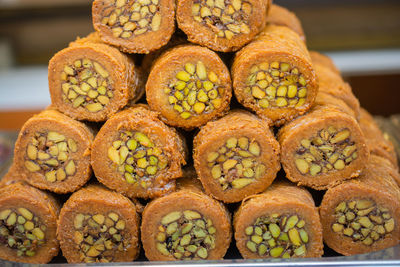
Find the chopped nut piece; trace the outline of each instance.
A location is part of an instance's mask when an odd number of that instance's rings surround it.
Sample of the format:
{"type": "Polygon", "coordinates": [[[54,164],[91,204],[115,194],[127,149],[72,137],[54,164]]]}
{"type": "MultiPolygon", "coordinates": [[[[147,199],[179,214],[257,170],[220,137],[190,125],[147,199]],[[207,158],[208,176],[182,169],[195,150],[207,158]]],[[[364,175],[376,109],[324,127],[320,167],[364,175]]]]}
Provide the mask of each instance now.
{"type": "MultiPolygon", "coordinates": [[[[74,108],[82,106],[91,112],[96,112],[100,111],[105,107],[102,105],[108,105],[110,98],[104,95],[107,93],[112,95],[111,88],[106,88],[107,84],[112,84],[111,78],[109,72],[98,62],[86,58],[82,60],[83,64],[78,67],[79,64],[72,65],[67,67],[74,70],[73,74],[67,74],[65,81],[62,85],[63,93],[65,97],[64,101],[71,103],[74,108]]],[[[117,28],[113,31],[115,35],[122,35],[122,28],[117,28]]]]}
{"type": "Polygon", "coordinates": [[[150,182],[146,178],[157,174],[161,170],[165,169],[167,167],[168,163],[167,159],[162,150],[154,146],[155,145],[146,134],[139,132],[122,131],[118,140],[113,141],[111,146],[108,149],[108,157],[112,162],[116,164],[115,168],[120,172],[128,183],[134,183],[141,179],[139,185],[144,188],[148,187],[150,182]]]}
{"type": "Polygon", "coordinates": [[[219,80],[215,73],[207,70],[207,68],[201,60],[196,62],[187,62],[184,66],[183,70],[178,71],[171,83],[165,92],[168,96],[168,102],[171,104],[172,108],[178,112],[181,118],[188,119],[194,116],[211,112],[215,109],[220,107],[220,92],[216,89],[220,88],[218,84],[219,80]]]}
{"type": "Polygon", "coordinates": [[[299,222],[299,217],[295,215],[290,216],[286,215],[272,214],[267,216],[257,218],[253,224],[245,228],[245,234],[249,237],[249,241],[247,241],[246,246],[251,252],[259,254],[261,256],[265,255],[272,257],[282,257],[283,254],[287,258],[297,255],[297,256],[305,254],[307,250],[305,245],[310,241],[306,229],[304,229],[305,223],[304,219],[299,222]]]}
{"type": "Polygon", "coordinates": [[[357,147],[350,138],[350,133],[348,129],[343,129],[339,131],[331,127],[328,129],[321,129],[318,134],[307,139],[302,139],[300,142],[301,146],[296,152],[295,159],[295,164],[298,170],[303,174],[309,174],[313,176],[333,171],[342,170],[354,160],[351,154],[355,151],[357,151],[357,147]],[[346,142],[346,146],[343,146],[341,142],[346,142]]]}
{"type": "Polygon", "coordinates": [[[248,142],[250,140],[246,137],[235,138],[237,137],[231,137],[226,140],[225,145],[219,148],[217,152],[210,152],[207,157],[207,162],[209,163],[211,174],[214,179],[219,179],[222,188],[225,190],[232,188],[240,189],[252,183],[254,178],[258,179],[264,175],[265,171],[265,167],[263,164],[257,163],[256,157],[261,156],[261,148],[257,141],[248,142]],[[229,178],[232,173],[233,175],[233,179],[229,178]],[[245,149],[246,151],[242,150],[238,150],[238,148],[245,149]]]}
{"type": "Polygon", "coordinates": [[[377,240],[385,237],[386,233],[393,231],[394,228],[387,229],[385,224],[390,224],[394,222],[393,218],[383,218],[381,210],[373,200],[369,199],[356,199],[356,200],[339,203],[335,210],[335,215],[338,221],[332,225],[332,230],[336,233],[340,233],[353,239],[353,242],[360,242],[368,246],[373,244],[377,240]],[[345,214],[345,220],[341,220],[344,216],[340,214],[345,214]],[[367,218],[367,214],[371,214],[367,218]],[[374,228],[374,232],[370,230],[374,228]]]}
{"type": "Polygon", "coordinates": [[[179,211],[174,211],[164,216],[161,220],[161,225],[157,234],[157,242],[156,246],[158,251],[164,255],[172,255],[177,259],[185,258],[183,259],[197,259],[195,258],[206,259],[208,256],[208,250],[214,248],[215,244],[215,235],[216,229],[213,227],[206,228],[206,225],[212,225],[212,222],[204,218],[203,215],[196,211],[190,210],[184,210],[183,212],[179,211]],[[205,245],[198,245],[202,243],[205,245]]]}
{"type": "Polygon", "coordinates": [[[252,88],[252,94],[258,104],[261,108],[278,107],[301,107],[300,100],[304,101],[307,93],[306,83],[302,85],[298,82],[300,79],[304,80],[301,74],[298,75],[299,78],[295,78],[292,71],[292,66],[288,63],[273,62],[269,65],[268,62],[264,62],[255,66],[257,70],[250,75],[248,79],[248,85],[252,85],[251,75],[256,75],[253,77],[257,77],[258,83],[262,87],[254,86],[252,88]],[[277,86],[266,86],[270,83],[279,85],[277,86]]]}

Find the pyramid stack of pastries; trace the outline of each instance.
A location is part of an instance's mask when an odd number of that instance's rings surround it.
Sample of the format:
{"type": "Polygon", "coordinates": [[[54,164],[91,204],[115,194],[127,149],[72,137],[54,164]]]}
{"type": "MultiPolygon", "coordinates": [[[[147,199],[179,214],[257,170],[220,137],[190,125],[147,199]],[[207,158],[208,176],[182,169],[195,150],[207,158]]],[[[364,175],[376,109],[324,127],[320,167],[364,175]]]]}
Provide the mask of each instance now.
{"type": "Polygon", "coordinates": [[[307,49],[306,39],[299,20],[293,13],[266,0],[94,0],[92,12],[94,32],[72,42],[49,61],[49,87],[52,103],[46,110],[28,120],[22,129],[16,142],[14,162],[0,184],[0,258],[20,262],[47,263],[61,250],[68,263],[134,261],[142,247],[148,260],[222,260],[231,244],[237,246],[243,258],[277,258],[320,257],[324,255],[324,243],[340,254],[349,255],[379,250],[398,244],[400,240],[400,178],[394,147],[379,129],[373,118],[360,104],[329,57],[307,49]],[[321,206],[317,195],[323,195],[321,206]]]}

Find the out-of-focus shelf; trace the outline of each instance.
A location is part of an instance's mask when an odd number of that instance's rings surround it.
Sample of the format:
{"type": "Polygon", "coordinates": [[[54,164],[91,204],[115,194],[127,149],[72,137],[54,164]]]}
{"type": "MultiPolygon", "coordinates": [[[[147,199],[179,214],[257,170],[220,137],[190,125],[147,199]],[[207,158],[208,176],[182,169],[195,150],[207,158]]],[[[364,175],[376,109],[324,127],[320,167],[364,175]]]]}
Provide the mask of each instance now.
{"type": "Polygon", "coordinates": [[[400,73],[400,49],[390,49],[386,50],[376,50],[354,51],[349,51],[331,52],[325,53],[332,58],[344,76],[376,75],[389,74],[396,74],[400,73]]]}
{"type": "Polygon", "coordinates": [[[26,67],[9,69],[9,70],[0,71],[0,90],[1,94],[0,101],[0,111],[31,110],[42,109],[50,104],[50,97],[48,88],[47,73],[47,66],[36,66],[34,67],[26,67]]]}
{"type": "Polygon", "coordinates": [[[69,6],[84,5],[91,4],[92,0],[55,0],[57,1],[51,0],[34,0],[36,1],[28,0],[1,0],[0,3],[0,8],[5,9],[16,8],[20,9],[35,8],[39,8],[45,7],[47,8],[52,7],[56,7],[63,6],[61,7],[69,6]]]}

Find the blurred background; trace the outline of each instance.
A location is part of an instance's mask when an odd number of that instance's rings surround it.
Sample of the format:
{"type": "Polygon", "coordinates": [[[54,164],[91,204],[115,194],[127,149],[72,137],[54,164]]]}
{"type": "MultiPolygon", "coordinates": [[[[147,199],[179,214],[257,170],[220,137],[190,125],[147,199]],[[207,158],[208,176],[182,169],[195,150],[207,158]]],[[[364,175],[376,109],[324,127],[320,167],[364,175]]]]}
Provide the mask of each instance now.
{"type": "MultiPolygon", "coordinates": [[[[373,114],[387,116],[400,112],[400,0],[275,0],[274,2],[287,8],[296,13],[303,25],[306,35],[308,48],[326,53],[332,57],[346,79],[352,85],[354,93],[360,100],[361,104],[373,114]]],[[[78,36],[84,36],[93,30],[91,19],[91,0],[0,0],[0,129],[19,129],[31,115],[46,107],[50,102],[47,84],[47,64],[52,55],[65,47],[78,36]]]]}

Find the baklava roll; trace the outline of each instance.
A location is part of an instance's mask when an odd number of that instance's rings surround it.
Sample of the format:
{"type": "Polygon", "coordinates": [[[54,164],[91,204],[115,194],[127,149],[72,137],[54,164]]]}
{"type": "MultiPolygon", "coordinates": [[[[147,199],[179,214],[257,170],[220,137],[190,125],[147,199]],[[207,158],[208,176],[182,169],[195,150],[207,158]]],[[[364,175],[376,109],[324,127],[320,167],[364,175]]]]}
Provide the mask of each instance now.
{"type": "Polygon", "coordinates": [[[62,194],[72,192],[84,185],[91,177],[92,171],[90,163],[91,145],[94,138],[92,130],[83,123],[75,120],[55,110],[45,110],[29,119],[24,125],[21,130],[15,145],[14,158],[15,171],[28,183],[39,188],[62,194]]]}
{"type": "Polygon", "coordinates": [[[234,228],[236,244],[241,254],[245,259],[264,258],[282,258],[305,257],[321,257],[323,253],[322,228],[319,215],[311,194],[305,189],[286,183],[279,182],[273,184],[262,194],[250,196],[244,200],[234,216],[234,228]]]}
{"type": "Polygon", "coordinates": [[[272,4],[268,12],[267,20],[267,24],[269,24],[281,26],[285,26],[289,28],[298,34],[301,39],[305,42],[306,39],[305,36],[302,25],[299,19],[298,18],[294,13],[283,7],[275,4],[272,4]]]}
{"type": "Polygon", "coordinates": [[[256,112],[258,115],[270,118],[276,125],[280,125],[304,113],[312,106],[318,91],[318,85],[316,77],[309,54],[305,45],[298,35],[287,27],[271,25],[265,28],[260,34],[257,39],[245,47],[236,54],[232,67],[232,75],[234,92],[239,102],[246,107],[256,112]]]}
{"type": "Polygon", "coordinates": [[[223,258],[230,244],[232,232],[231,233],[230,215],[227,209],[219,202],[208,196],[201,191],[201,186],[195,177],[178,179],[178,191],[156,199],[149,203],[145,208],[142,216],[141,233],[142,242],[146,257],[151,261],[192,260],[218,260],[223,258]]]}
{"type": "Polygon", "coordinates": [[[300,185],[304,185],[319,190],[325,189],[342,182],[346,179],[357,177],[367,164],[369,153],[364,136],[356,120],[347,114],[331,107],[323,106],[316,106],[311,112],[290,122],[280,129],[278,136],[278,140],[281,146],[281,161],[288,179],[300,185]]]}
{"type": "Polygon", "coordinates": [[[376,156],[372,155],[365,170],[359,178],[347,181],[335,187],[329,188],[323,198],[320,208],[320,212],[323,229],[324,240],[327,245],[335,251],[344,255],[349,255],[366,253],[383,249],[399,244],[400,232],[400,191],[394,180],[387,172],[386,167],[381,165],[376,156]]]}
{"type": "Polygon", "coordinates": [[[59,203],[50,194],[20,182],[16,182],[7,186],[0,188],[0,258],[6,260],[11,261],[40,264],[48,263],[52,258],[58,254],[59,248],[59,244],[56,238],[57,220],[60,208],[59,203]]]}
{"type": "Polygon", "coordinates": [[[22,176],[18,173],[15,162],[9,168],[7,172],[5,173],[3,177],[0,178],[0,188],[1,188],[16,182],[21,181],[23,182],[24,178],[23,180],[22,176]]]}
{"type": "Polygon", "coordinates": [[[164,122],[170,125],[188,129],[192,129],[200,126],[204,124],[208,121],[222,115],[229,109],[229,105],[232,93],[230,75],[229,71],[223,62],[216,53],[204,47],[192,45],[183,45],[174,48],[161,55],[154,63],[148,78],[146,86],[146,96],[150,108],[161,113],[164,122]]]}
{"type": "Polygon", "coordinates": [[[238,202],[247,196],[255,194],[265,190],[272,182],[280,168],[279,154],[280,152],[279,144],[276,140],[271,130],[267,121],[264,121],[252,114],[244,111],[233,111],[226,116],[216,121],[207,123],[200,131],[194,139],[194,165],[199,178],[202,183],[206,193],[211,195],[217,199],[227,203],[238,202]]]}
{"type": "Polygon", "coordinates": [[[107,187],[125,195],[129,197],[152,198],[173,190],[175,185],[173,179],[183,176],[182,175],[181,165],[185,164],[185,154],[183,141],[174,129],[167,126],[158,119],[158,113],[149,110],[143,106],[137,106],[120,112],[111,117],[102,127],[96,137],[93,143],[91,160],[93,169],[97,179],[107,187]]]}
{"type": "Polygon", "coordinates": [[[397,166],[394,166],[393,163],[386,158],[376,154],[372,153],[371,152],[371,156],[373,156],[374,160],[374,164],[378,164],[383,168],[384,168],[388,175],[391,176],[398,186],[400,187],[400,174],[397,166]]]}
{"type": "Polygon", "coordinates": [[[70,46],[60,51],[53,56],[49,63],[49,71],[48,75],[51,100],[54,107],[72,118],[80,120],[97,121],[104,121],[113,114],[127,105],[130,100],[136,101],[144,94],[144,87],[140,86],[142,77],[140,69],[136,68],[132,59],[122,53],[117,49],[100,42],[97,34],[90,34],[88,37],[80,39],[70,44],[70,46]]]}
{"type": "Polygon", "coordinates": [[[92,8],[93,26],[100,35],[102,40],[107,43],[117,47],[122,51],[128,53],[148,53],[157,49],[166,44],[170,39],[175,29],[175,0],[169,0],[94,0],[92,8]]]}
{"type": "Polygon", "coordinates": [[[177,0],[177,20],[178,26],[188,37],[189,41],[209,48],[216,51],[227,52],[238,50],[253,39],[265,26],[269,2],[264,0],[217,0],[213,1],[203,0],[177,0]]]}
{"type": "Polygon", "coordinates": [[[360,113],[359,125],[365,137],[367,145],[369,149],[371,154],[374,154],[385,158],[390,161],[394,168],[398,169],[398,165],[397,156],[393,144],[388,140],[384,136],[384,135],[375,121],[371,114],[369,114],[367,110],[361,108],[360,113]]]}
{"type": "Polygon", "coordinates": [[[318,93],[314,103],[315,106],[327,106],[333,108],[334,108],[347,114],[355,118],[357,118],[358,114],[351,108],[341,99],[334,96],[330,94],[323,92],[318,92],[318,93]]]}
{"type": "Polygon", "coordinates": [[[63,255],[67,259],[68,263],[79,263],[83,262],[87,263],[108,262],[126,262],[133,261],[138,256],[140,247],[139,242],[139,223],[140,219],[135,206],[129,199],[120,194],[107,189],[99,185],[89,185],[71,195],[61,210],[58,224],[57,235],[63,255]]]}
{"type": "Polygon", "coordinates": [[[185,37],[185,36],[180,35],[178,32],[177,34],[173,35],[170,41],[164,46],[159,49],[148,54],[144,55],[141,65],[141,68],[145,74],[149,75],[152,66],[157,58],[161,56],[164,52],[175,47],[179,45],[188,44],[188,42],[185,37]]]}
{"type": "Polygon", "coordinates": [[[360,105],[359,101],[355,96],[352,91],[351,87],[348,83],[344,82],[341,76],[330,68],[317,62],[312,62],[318,79],[319,88],[319,92],[323,92],[329,94],[338,98],[342,100],[352,109],[353,109],[356,114],[358,120],[360,113],[360,105]]]}
{"type": "Polygon", "coordinates": [[[340,71],[334,63],[332,59],[328,56],[324,54],[322,54],[316,51],[309,51],[310,56],[313,63],[314,64],[316,64],[324,66],[328,68],[332,71],[339,75],[341,75],[340,71]]]}

